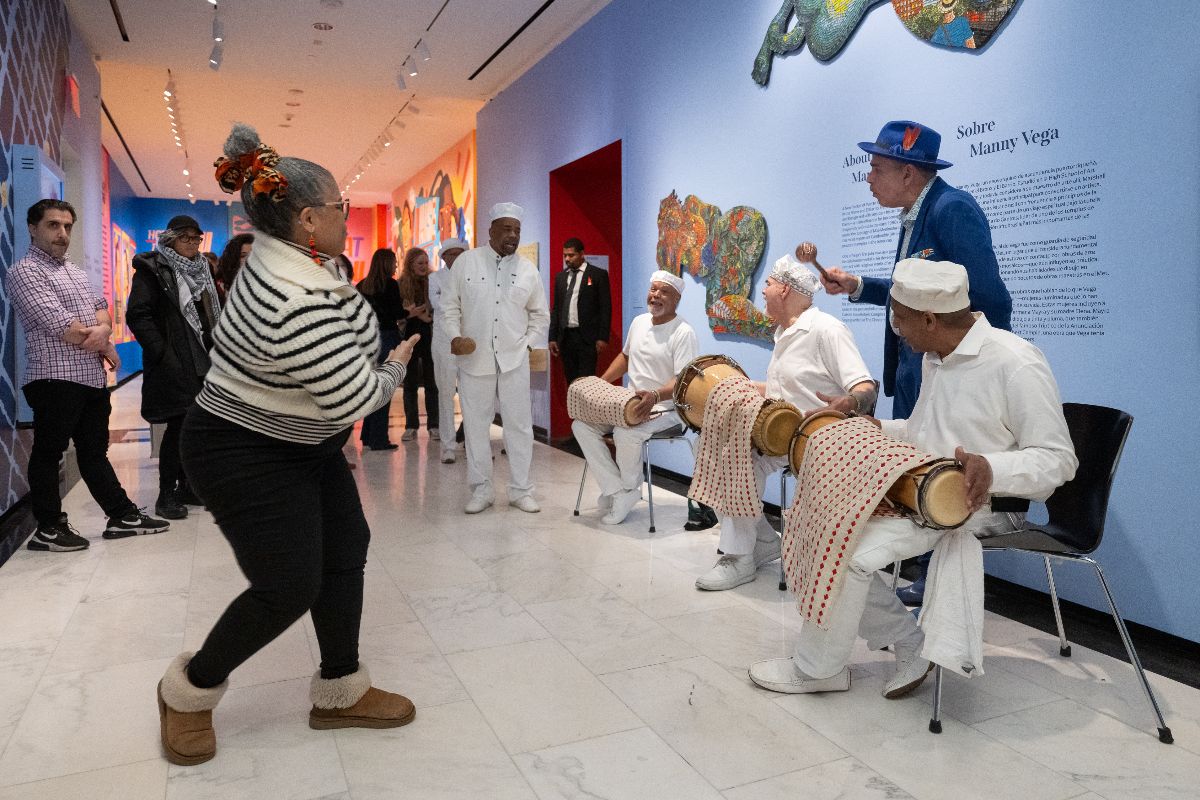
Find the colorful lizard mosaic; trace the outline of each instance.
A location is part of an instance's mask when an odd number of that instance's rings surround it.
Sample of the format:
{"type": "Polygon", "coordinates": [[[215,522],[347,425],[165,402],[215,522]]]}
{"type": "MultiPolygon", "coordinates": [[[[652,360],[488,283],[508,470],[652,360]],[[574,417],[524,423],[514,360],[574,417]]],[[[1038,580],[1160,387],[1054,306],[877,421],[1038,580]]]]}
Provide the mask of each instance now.
{"type": "Polygon", "coordinates": [[[719,208],[689,194],[682,203],[673,190],[660,204],[658,219],[658,243],[656,257],[659,268],[677,275],[687,273],[703,282],[706,289],[706,307],[711,331],[768,339],[772,337],[773,323],[750,299],[752,279],[764,252],[766,237],[766,222],[761,212],[746,206],[737,206],[724,213],[719,208]]]}

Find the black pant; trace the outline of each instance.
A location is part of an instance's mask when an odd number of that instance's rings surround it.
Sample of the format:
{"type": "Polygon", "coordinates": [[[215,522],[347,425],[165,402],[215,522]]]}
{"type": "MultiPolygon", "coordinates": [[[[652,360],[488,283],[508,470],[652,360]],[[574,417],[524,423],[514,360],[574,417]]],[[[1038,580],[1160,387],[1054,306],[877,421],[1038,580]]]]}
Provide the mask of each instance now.
{"type": "Polygon", "coordinates": [[[587,340],[577,328],[565,328],[559,347],[560,354],[563,366],[564,375],[567,385],[580,377],[595,375],[597,363],[597,355],[595,343],[587,340]]]}
{"type": "Polygon", "coordinates": [[[37,380],[25,385],[22,389],[33,412],[34,439],[28,465],[28,475],[33,514],[39,526],[57,523],[62,516],[61,498],[59,494],[59,465],[70,441],[74,441],[80,474],[91,495],[109,518],[118,517],[137,510],[121,485],[107,457],[111,406],[109,390],[61,380],[37,380]]]}
{"type": "Polygon", "coordinates": [[[193,405],[185,420],[182,437],[183,463],[194,491],[204,502],[228,541],[250,586],[228,606],[189,665],[188,676],[196,686],[212,687],[310,611],[321,654],[321,676],[330,679],[357,672],[359,631],[363,596],[363,575],[370,535],[354,479],[341,449],[349,436],[349,429],[315,445],[290,443],[248,430],[193,405]]]}
{"type": "Polygon", "coordinates": [[[407,367],[407,371],[403,385],[403,401],[406,420],[406,430],[416,430],[420,427],[419,420],[418,390],[423,385],[425,390],[425,403],[428,429],[439,428],[438,389],[436,382],[431,350],[431,328],[414,330],[411,319],[406,335],[417,332],[421,334],[407,367]]]}
{"type": "Polygon", "coordinates": [[[178,483],[186,483],[186,478],[182,466],[180,450],[180,437],[185,415],[168,418],[159,449],[159,484],[160,492],[173,491],[178,483]]]}
{"type": "MultiPolygon", "coordinates": [[[[389,433],[389,418],[391,398],[388,403],[363,419],[360,434],[360,438],[364,445],[374,448],[381,448],[390,444],[389,433]]],[[[394,327],[390,329],[381,329],[380,336],[380,348],[376,363],[381,364],[389,353],[401,342],[400,332],[394,327]]]]}

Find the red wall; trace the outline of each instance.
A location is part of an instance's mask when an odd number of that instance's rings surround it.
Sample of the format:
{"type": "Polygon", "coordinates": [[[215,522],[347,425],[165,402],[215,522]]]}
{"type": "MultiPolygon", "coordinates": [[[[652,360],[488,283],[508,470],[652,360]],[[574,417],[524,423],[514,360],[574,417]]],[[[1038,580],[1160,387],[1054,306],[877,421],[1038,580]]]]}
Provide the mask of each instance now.
{"type": "MultiPolygon", "coordinates": [[[[561,255],[563,241],[576,236],[584,242],[586,254],[608,254],[610,286],[612,297],[612,324],[608,350],[598,359],[597,374],[602,373],[622,347],[621,258],[622,251],[621,186],[621,142],[617,141],[549,173],[550,241],[547,246],[550,266],[551,302],[555,278],[564,268],[561,255]]],[[[566,388],[560,363],[556,359],[551,371],[551,438],[570,437],[570,421],[566,411],[566,388]]]]}

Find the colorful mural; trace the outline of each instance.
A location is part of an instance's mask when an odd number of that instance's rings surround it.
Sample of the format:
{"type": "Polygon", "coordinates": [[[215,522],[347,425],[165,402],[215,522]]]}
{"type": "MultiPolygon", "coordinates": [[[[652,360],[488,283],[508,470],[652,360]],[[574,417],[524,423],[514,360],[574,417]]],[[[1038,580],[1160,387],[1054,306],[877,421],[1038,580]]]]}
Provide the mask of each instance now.
{"type": "MultiPolygon", "coordinates": [[[[795,51],[807,43],[814,57],[821,61],[830,61],[840,52],[867,13],[886,0],[784,0],[782,7],[772,20],[754,62],[751,78],[761,86],[768,83],[774,57],[795,51]]],[[[894,11],[909,30],[919,38],[933,45],[957,49],[980,49],[985,46],[1020,0],[891,0],[894,11]]]]}
{"type": "Polygon", "coordinates": [[[706,289],[706,308],[711,331],[768,339],[772,337],[773,323],[750,299],[753,276],[765,250],[766,222],[761,212],[746,206],[737,206],[724,213],[717,207],[689,194],[681,204],[677,192],[673,191],[659,203],[657,260],[659,268],[677,275],[687,273],[703,282],[706,289]]]}
{"type": "Polygon", "coordinates": [[[475,212],[476,152],[475,135],[473,131],[428,165],[419,173],[393,191],[393,234],[398,252],[402,253],[410,247],[422,247],[428,252],[432,263],[437,263],[442,241],[451,238],[461,238],[473,245],[475,234],[475,212]]]}
{"type": "Polygon", "coordinates": [[[111,280],[107,285],[112,293],[109,298],[113,324],[112,341],[117,344],[132,341],[134,337],[126,325],[126,308],[134,273],[133,259],[137,252],[136,240],[115,224],[111,224],[110,248],[106,258],[111,267],[111,280]]]}

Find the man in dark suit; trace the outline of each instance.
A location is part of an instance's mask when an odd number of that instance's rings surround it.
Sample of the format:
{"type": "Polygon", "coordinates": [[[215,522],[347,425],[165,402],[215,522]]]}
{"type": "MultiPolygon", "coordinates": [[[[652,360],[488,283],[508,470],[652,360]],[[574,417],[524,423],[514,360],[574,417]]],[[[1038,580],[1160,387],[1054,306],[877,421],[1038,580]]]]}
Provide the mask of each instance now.
{"type": "Polygon", "coordinates": [[[583,244],[579,238],[570,238],[564,244],[563,254],[565,269],[556,276],[549,334],[549,348],[552,355],[561,358],[565,378],[568,385],[577,378],[596,374],[597,356],[607,347],[611,320],[611,300],[607,271],[585,262],[583,244]]]}
{"type": "MultiPolygon", "coordinates": [[[[901,229],[894,264],[910,257],[931,261],[948,261],[963,265],[968,273],[970,310],[983,312],[992,328],[1007,330],[1011,328],[1012,299],[1000,276],[987,218],[971,194],[951,186],[936,173],[952,164],[938,158],[941,137],[936,131],[910,120],[887,122],[874,142],[859,142],[859,148],[872,155],[867,181],[880,206],[901,209],[901,229]]],[[[829,295],[846,293],[851,301],[885,306],[888,323],[885,328],[883,386],[885,394],[893,397],[893,419],[906,419],[911,415],[920,390],[922,353],[915,352],[894,330],[890,323],[891,278],[856,276],[835,267],[827,269],[822,281],[829,295]]],[[[923,568],[929,561],[924,555],[919,576],[912,586],[900,590],[901,599],[909,606],[922,603],[925,581],[923,568]]]]}

